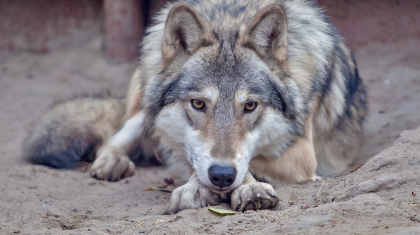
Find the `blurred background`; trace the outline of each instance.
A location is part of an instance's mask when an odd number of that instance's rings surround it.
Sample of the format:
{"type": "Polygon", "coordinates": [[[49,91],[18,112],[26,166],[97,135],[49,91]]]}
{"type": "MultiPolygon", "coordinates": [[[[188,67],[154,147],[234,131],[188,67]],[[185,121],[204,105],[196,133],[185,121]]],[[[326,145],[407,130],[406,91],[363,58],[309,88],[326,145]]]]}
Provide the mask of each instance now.
{"type": "MultiPolygon", "coordinates": [[[[112,62],[117,63],[125,62],[134,60],[137,55],[137,45],[144,33],[145,27],[152,22],[151,17],[168,1],[164,0],[63,0],[59,1],[51,0],[0,0],[0,54],[27,52],[36,53],[46,53],[56,50],[80,45],[99,35],[102,37],[101,44],[106,51],[107,58],[112,62]]],[[[420,1],[404,0],[318,0],[319,4],[325,8],[332,21],[347,40],[348,44],[353,47],[366,45],[372,42],[379,42],[383,43],[394,42],[410,37],[420,37],[420,1]]]]}

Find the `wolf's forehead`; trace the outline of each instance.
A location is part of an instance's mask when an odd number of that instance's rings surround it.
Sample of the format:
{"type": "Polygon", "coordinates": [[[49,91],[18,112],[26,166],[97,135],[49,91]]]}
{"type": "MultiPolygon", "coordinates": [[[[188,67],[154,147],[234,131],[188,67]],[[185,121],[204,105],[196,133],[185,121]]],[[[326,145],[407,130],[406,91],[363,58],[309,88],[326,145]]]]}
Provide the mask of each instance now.
{"type": "Polygon", "coordinates": [[[221,100],[233,100],[237,91],[242,91],[238,98],[244,99],[247,93],[257,93],[266,82],[263,81],[268,79],[266,72],[267,66],[251,53],[244,56],[242,50],[238,48],[234,49],[236,40],[235,32],[230,31],[226,31],[225,34],[221,34],[218,45],[210,49],[204,53],[199,53],[189,60],[183,67],[181,76],[185,85],[191,85],[196,88],[205,92],[209,96],[213,97],[217,94],[221,100]]]}
{"type": "Polygon", "coordinates": [[[182,79],[182,86],[188,88],[186,89],[194,93],[198,93],[202,96],[210,100],[236,100],[242,102],[246,100],[249,95],[259,95],[264,96],[264,92],[268,83],[269,77],[264,73],[252,68],[252,65],[242,65],[238,64],[233,68],[227,68],[223,66],[218,66],[217,63],[202,63],[191,66],[182,72],[184,75],[179,77],[182,79]]]}
{"type": "Polygon", "coordinates": [[[240,56],[222,50],[212,55],[205,54],[201,54],[187,63],[182,70],[182,78],[190,83],[194,83],[198,86],[217,86],[220,90],[225,89],[230,89],[234,87],[238,88],[243,87],[243,85],[254,80],[258,77],[258,70],[263,69],[263,67],[254,65],[259,61],[251,61],[243,60],[240,56]]]}
{"type": "Polygon", "coordinates": [[[234,94],[239,93],[243,96],[248,93],[252,92],[253,82],[251,82],[245,77],[239,75],[237,76],[232,76],[228,75],[220,76],[214,73],[203,73],[197,76],[182,77],[182,86],[188,90],[194,93],[199,93],[203,96],[209,99],[213,99],[217,97],[224,99],[229,97],[234,94]]]}
{"type": "Polygon", "coordinates": [[[246,100],[249,93],[248,91],[241,89],[234,85],[229,84],[231,85],[228,88],[227,86],[223,87],[214,85],[202,86],[196,86],[197,90],[191,90],[191,94],[194,96],[203,97],[215,103],[218,101],[231,101],[235,100],[240,102],[244,102],[246,100]]]}
{"type": "Polygon", "coordinates": [[[216,28],[224,28],[228,27],[232,28],[239,28],[240,25],[245,24],[250,21],[256,11],[260,9],[273,2],[272,0],[259,1],[239,0],[232,0],[228,1],[224,0],[209,0],[205,1],[189,0],[183,0],[194,6],[194,8],[198,11],[200,15],[204,18],[216,28]]]}
{"type": "Polygon", "coordinates": [[[218,88],[214,86],[209,86],[207,87],[206,87],[200,91],[201,95],[205,97],[207,99],[213,101],[211,102],[216,102],[219,96],[220,92],[218,88]]]}

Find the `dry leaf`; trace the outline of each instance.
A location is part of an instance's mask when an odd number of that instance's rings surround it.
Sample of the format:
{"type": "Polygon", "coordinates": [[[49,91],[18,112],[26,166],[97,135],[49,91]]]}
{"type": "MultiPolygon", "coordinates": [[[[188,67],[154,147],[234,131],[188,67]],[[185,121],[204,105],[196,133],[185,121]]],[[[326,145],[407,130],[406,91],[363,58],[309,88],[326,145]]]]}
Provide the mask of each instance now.
{"type": "Polygon", "coordinates": [[[356,171],[364,165],[365,164],[360,164],[362,165],[355,166],[351,171],[351,172],[355,172],[356,171]]]}
{"type": "Polygon", "coordinates": [[[150,191],[154,190],[156,191],[171,192],[176,188],[174,184],[174,180],[171,178],[165,178],[164,181],[167,184],[163,186],[152,186],[148,187],[143,191],[150,191]]]}
{"type": "Polygon", "coordinates": [[[82,172],[85,172],[89,170],[91,168],[92,164],[93,163],[83,162],[77,162],[79,163],[75,163],[74,165],[77,171],[78,170],[82,172]]]}

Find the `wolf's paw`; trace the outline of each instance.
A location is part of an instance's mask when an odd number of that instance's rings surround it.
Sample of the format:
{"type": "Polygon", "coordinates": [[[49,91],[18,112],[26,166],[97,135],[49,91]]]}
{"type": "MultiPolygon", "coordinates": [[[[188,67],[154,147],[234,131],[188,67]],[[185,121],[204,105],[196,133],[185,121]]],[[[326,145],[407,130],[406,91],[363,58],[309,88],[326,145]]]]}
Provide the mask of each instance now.
{"type": "Polygon", "coordinates": [[[170,204],[167,213],[170,214],[176,213],[182,210],[187,209],[193,209],[200,208],[204,207],[208,205],[215,205],[218,201],[219,195],[214,193],[200,183],[195,181],[193,182],[190,181],[184,185],[177,188],[173,191],[170,200],[170,204]]]}
{"type": "Polygon", "coordinates": [[[278,205],[279,199],[275,196],[275,192],[273,188],[270,184],[259,182],[254,182],[252,183],[244,184],[235,189],[231,196],[231,207],[236,210],[240,211],[249,210],[254,210],[269,209],[273,208],[278,205]]]}
{"type": "Polygon", "coordinates": [[[106,148],[98,150],[98,156],[92,165],[90,173],[92,177],[99,179],[107,180],[112,181],[117,181],[124,178],[134,175],[135,170],[135,166],[133,162],[128,158],[124,152],[114,148],[106,148]]]}

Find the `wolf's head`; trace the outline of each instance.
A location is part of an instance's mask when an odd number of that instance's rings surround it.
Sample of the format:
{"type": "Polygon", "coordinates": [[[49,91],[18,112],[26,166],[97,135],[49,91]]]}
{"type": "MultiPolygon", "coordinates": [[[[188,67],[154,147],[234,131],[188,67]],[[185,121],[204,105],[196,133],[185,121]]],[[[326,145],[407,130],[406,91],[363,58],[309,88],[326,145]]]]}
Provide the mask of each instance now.
{"type": "Polygon", "coordinates": [[[201,17],[193,7],[185,3],[177,3],[169,10],[165,25],[161,48],[163,62],[161,99],[156,101],[161,108],[154,119],[155,134],[160,140],[160,145],[169,150],[175,155],[185,155],[197,173],[201,182],[216,192],[227,192],[239,186],[242,182],[250,161],[255,155],[262,155],[268,158],[279,157],[302,131],[299,113],[300,100],[296,84],[288,77],[287,64],[287,25],[285,13],[280,6],[272,5],[261,9],[240,27],[221,26],[216,27],[201,17]]]}

